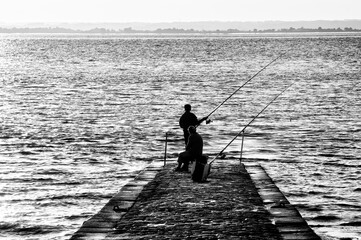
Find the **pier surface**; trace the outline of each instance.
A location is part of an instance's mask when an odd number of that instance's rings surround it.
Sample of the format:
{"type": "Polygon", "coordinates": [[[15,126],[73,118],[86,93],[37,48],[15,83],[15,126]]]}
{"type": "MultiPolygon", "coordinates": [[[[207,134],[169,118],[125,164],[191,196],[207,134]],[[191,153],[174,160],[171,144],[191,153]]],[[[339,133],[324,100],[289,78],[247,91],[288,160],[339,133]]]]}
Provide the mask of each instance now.
{"type": "Polygon", "coordinates": [[[83,239],[105,239],[109,240],[122,239],[265,239],[269,240],[278,239],[320,239],[310,228],[298,212],[287,200],[260,165],[252,163],[239,164],[239,160],[227,159],[216,161],[212,164],[211,173],[205,183],[196,183],[191,180],[190,173],[174,172],[175,164],[169,164],[163,168],[160,162],[155,162],[148,167],[131,182],[126,185],[96,214],[90,219],[73,235],[72,240],[83,239]]]}

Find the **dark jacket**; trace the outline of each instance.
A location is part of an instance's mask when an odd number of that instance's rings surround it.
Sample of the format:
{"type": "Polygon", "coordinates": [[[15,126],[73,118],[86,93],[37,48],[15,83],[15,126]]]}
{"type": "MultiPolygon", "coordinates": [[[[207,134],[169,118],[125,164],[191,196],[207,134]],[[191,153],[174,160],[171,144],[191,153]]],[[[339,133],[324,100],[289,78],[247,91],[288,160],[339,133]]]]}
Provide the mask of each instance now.
{"type": "Polygon", "coordinates": [[[201,136],[197,133],[192,133],[189,137],[187,147],[186,145],[186,150],[190,152],[193,157],[198,157],[202,156],[203,148],[203,140],[201,136]]]}
{"type": "Polygon", "coordinates": [[[199,124],[197,117],[191,112],[185,112],[181,117],[179,121],[179,126],[185,130],[187,130],[189,126],[195,126],[199,124]]]}

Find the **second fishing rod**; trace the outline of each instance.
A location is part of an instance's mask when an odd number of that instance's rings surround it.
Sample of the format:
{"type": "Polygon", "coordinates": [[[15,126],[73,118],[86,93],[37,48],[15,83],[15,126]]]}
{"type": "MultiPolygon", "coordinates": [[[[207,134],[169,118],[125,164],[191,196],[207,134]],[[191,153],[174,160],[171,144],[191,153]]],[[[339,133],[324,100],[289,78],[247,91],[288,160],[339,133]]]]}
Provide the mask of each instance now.
{"type": "Polygon", "coordinates": [[[224,147],[212,160],[209,164],[209,165],[213,163],[220,155],[222,155],[225,150],[232,144],[234,140],[238,138],[238,136],[242,134],[248,126],[250,126],[255,119],[269,107],[273,102],[287,90],[295,83],[293,83],[288,86],[281,92],[271,101],[255,116],[240,132],[224,147]]]}

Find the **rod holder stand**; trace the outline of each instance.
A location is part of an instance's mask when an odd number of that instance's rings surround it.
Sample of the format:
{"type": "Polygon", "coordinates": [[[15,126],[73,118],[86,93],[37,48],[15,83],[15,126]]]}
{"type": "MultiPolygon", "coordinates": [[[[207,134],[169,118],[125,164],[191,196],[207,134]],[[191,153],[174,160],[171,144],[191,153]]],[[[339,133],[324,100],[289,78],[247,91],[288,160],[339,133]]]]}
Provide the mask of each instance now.
{"type": "Polygon", "coordinates": [[[242,137],[241,146],[240,159],[240,163],[242,163],[242,159],[243,151],[244,141],[245,133],[246,132],[242,131],[242,137]]]}
{"type": "Polygon", "coordinates": [[[166,132],[165,137],[165,144],[164,159],[164,166],[166,166],[167,156],[167,150],[168,136],[168,132],[166,132]]]}

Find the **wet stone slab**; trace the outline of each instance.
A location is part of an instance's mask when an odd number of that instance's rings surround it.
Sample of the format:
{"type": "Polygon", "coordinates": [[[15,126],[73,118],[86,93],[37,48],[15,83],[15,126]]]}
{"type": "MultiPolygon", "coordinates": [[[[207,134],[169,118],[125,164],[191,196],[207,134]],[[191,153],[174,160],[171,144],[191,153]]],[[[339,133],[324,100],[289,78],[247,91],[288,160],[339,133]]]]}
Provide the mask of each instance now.
{"type": "Polygon", "coordinates": [[[265,208],[248,174],[244,169],[239,167],[239,161],[228,161],[212,164],[211,173],[206,183],[194,183],[191,179],[190,174],[174,172],[174,165],[168,165],[164,170],[160,172],[150,184],[145,186],[144,190],[139,196],[136,203],[123,217],[117,224],[115,231],[107,235],[106,239],[234,239],[282,239],[275,225],[272,224],[270,214],[265,208]]]}
{"type": "Polygon", "coordinates": [[[150,181],[151,182],[157,174],[157,173],[163,169],[161,164],[159,161],[155,161],[138,174],[135,178],[124,186],[122,188],[118,193],[114,195],[104,207],[90,219],[84,222],[80,229],[70,238],[73,240],[92,240],[105,239],[106,235],[115,230],[117,223],[132,207],[136,202],[138,197],[141,192],[148,192],[143,188],[147,185],[151,185],[150,181]]]}
{"type": "Polygon", "coordinates": [[[263,167],[258,164],[251,163],[245,163],[245,167],[257,189],[259,194],[262,199],[265,206],[271,214],[273,221],[281,235],[283,239],[288,240],[298,239],[299,240],[321,240],[308,225],[306,221],[302,217],[296,208],[292,206],[283,194],[274,183],[263,168],[263,167]]]}
{"type": "Polygon", "coordinates": [[[319,239],[310,229],[294,207],[285,198],[261,166],[255,164],[241,165],[238,160],[227,159],[214,162],[207,183],[196,183],[191,180],[190,173],[173,172],[175,165],[174,161],[163,168],[159,163],[150,166],[129,183],[106,204],[103,209],[83,224],[79,231],[75,233],[71,239],[105,239],[110,240],[123,239],[260,239],[274,240],[279,239],[319,239]]]}

